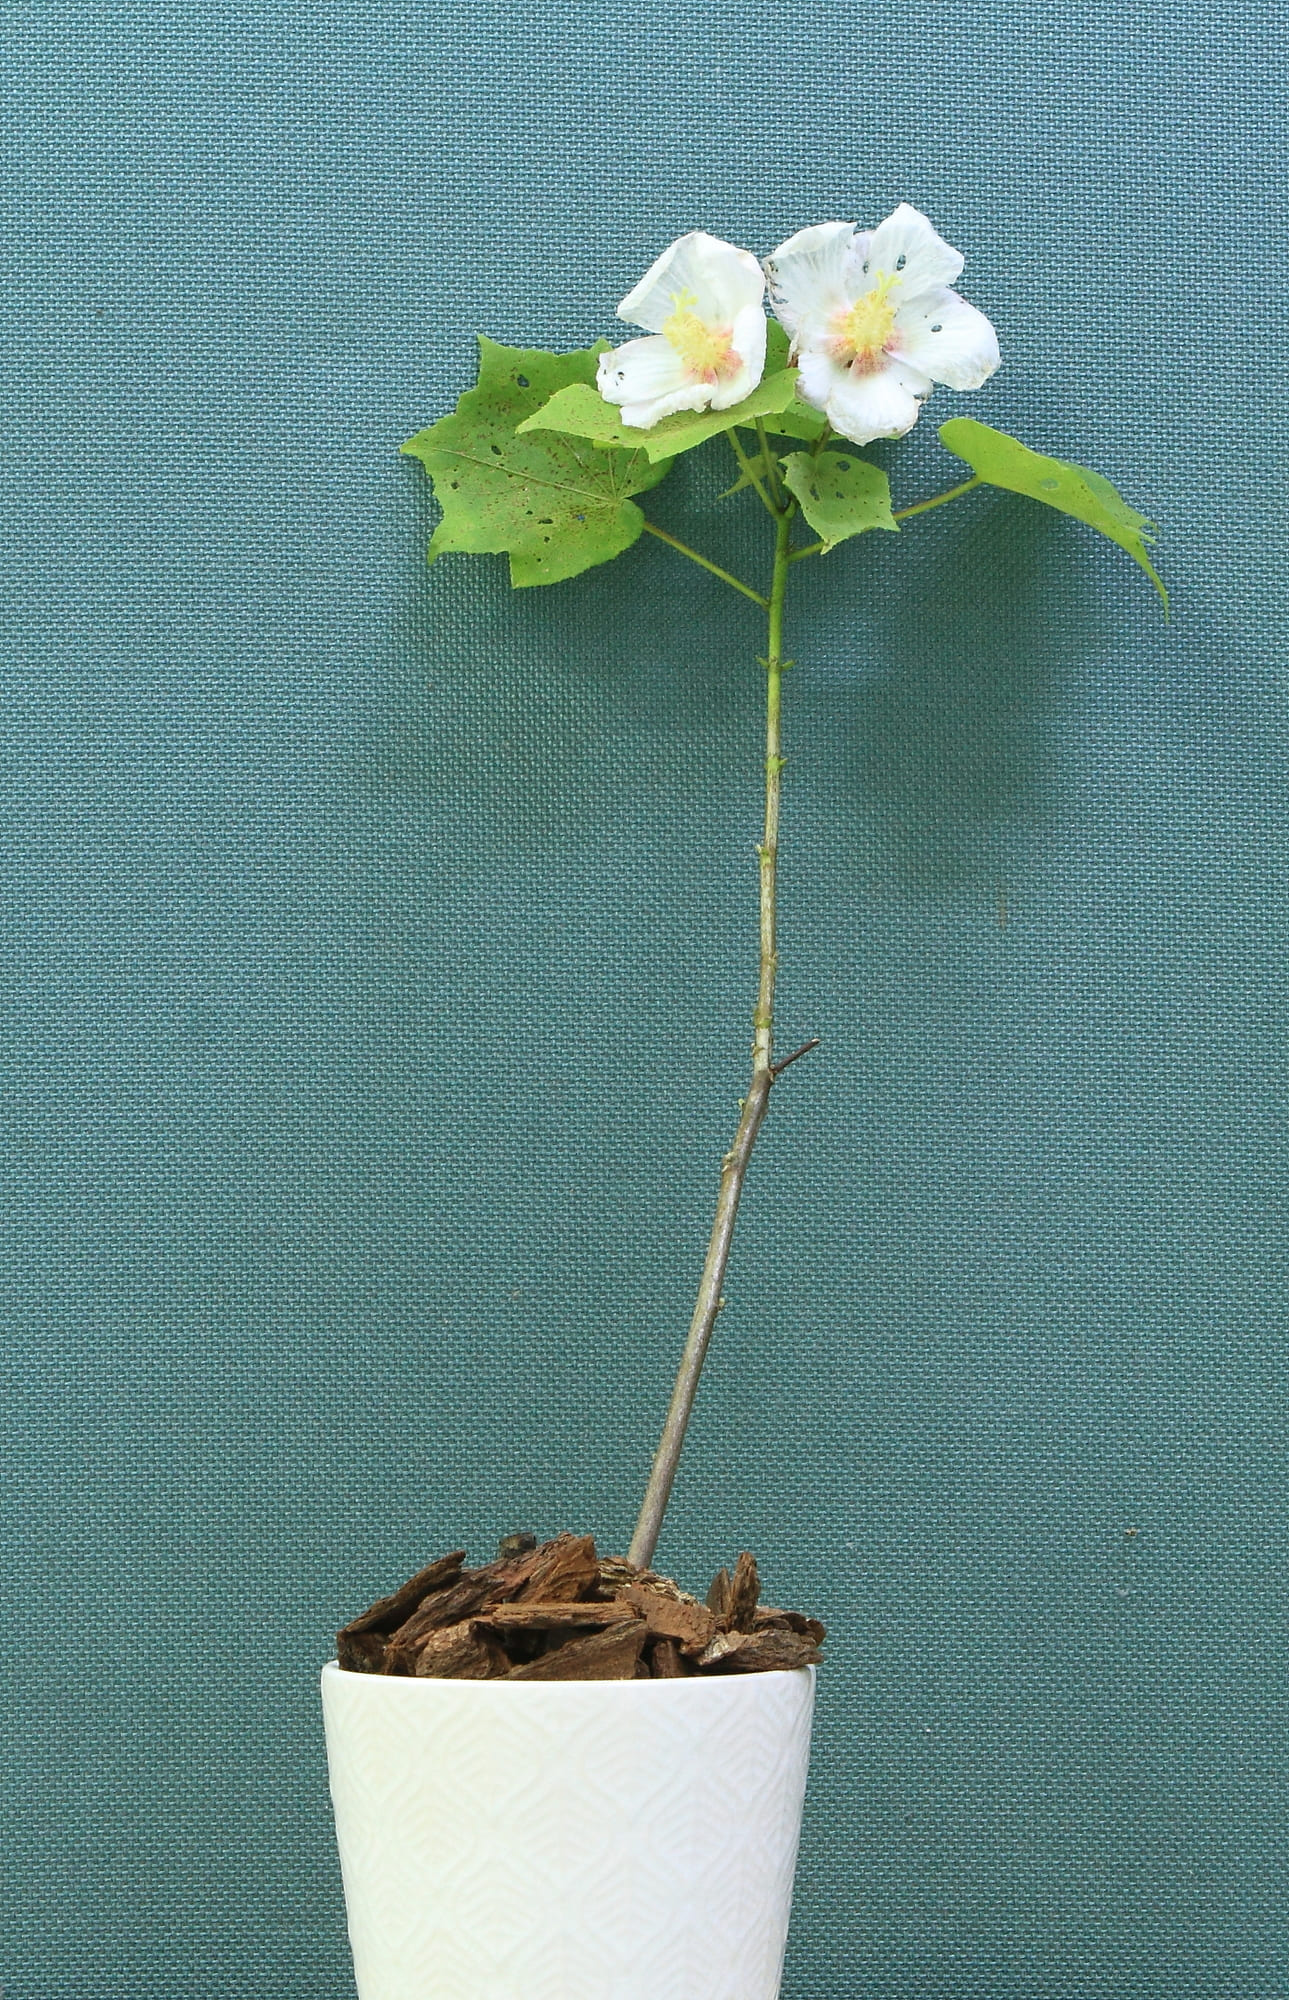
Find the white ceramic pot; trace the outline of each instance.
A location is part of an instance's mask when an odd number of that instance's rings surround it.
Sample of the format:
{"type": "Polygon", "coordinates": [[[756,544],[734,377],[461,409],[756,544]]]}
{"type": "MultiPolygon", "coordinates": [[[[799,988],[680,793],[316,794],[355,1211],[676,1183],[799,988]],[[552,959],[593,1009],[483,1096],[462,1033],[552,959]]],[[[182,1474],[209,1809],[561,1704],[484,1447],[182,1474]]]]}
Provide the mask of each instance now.
{"type": "Polygon", "coordinates": [[[521,1683],[404,1678],[343,1672],[332,1662],[321,1674],[328,1761],[359,2000],[774,2000],[779,1991],[809,1750],[815,1670],[673,1680],[521,1683]]]}

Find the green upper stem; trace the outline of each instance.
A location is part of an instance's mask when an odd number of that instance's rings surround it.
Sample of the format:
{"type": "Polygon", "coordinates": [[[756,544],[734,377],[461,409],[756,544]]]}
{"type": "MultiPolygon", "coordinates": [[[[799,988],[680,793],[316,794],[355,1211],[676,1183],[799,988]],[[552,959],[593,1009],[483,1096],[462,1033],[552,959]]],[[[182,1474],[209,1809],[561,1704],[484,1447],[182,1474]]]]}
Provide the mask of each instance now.
{"type": "MultiPolygon", "coordinates": [[[[629,1553],[630,1561],[647,1568],[653,1557],[708,1346],[723,1300],[722,1291],[744,1180],[775,1077],[773,1057],[774,1004],[777,969],[777,861],[782,768],[781,707],[783,618],[790,562],[790,533],[795,504],[775,505],[762,493],[775,517],[774,563],[767,608],[767,653],[762,663],[766,677],[763,837],[758,847],[760,958],[752,1053],[752,1074],[731,1146],[723,1159],[716,1210],[690,1328],[629,1553]]],[[[763,440],[761,456],[768,472],[768,447],[763,440]]]]}

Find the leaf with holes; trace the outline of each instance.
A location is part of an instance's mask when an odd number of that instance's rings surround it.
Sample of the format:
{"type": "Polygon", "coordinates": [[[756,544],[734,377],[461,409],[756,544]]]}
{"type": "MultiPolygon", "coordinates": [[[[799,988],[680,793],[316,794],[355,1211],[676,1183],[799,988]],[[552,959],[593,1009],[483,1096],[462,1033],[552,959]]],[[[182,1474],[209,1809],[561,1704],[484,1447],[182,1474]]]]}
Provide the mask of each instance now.
{"type": "Polygon", "coordinates": [[[553,432],[618,447],[641,446],[652,461],[667,460],[739,425],[753,426],[758,417],[768,419],[791,408],[796,399],[797,370],[786,367],[766,376],[750,395],[729,409],[677,413],[646,429],[624,426],[617,407],[606,402],[594,388],[579,382],[559,391],[545,406],[519,426],[521,433],[553,432]]]}
{"type": "Polygon", "coordinates": [[[1079,519],[1124,549],[1150,577],[1167,609],[1168,594],[1147,553],[1146,543],[1153,540],[1151,521],[1127,504],[1112,483],[1099,474],[1080,465],[1039,454],[1007,434],[970,418],[953,418],[939,427],[939,438],[952,453],[965,461],[981,481],[1035,500],[1079,519]]]}
{"type": "Polygon", "coordinates": [[[798,502],[807,521],[822,538],[824,554],[846,539],[872,529],[899,531],[892,514],[889,482],[883,469],[848,450],[826,450],[818,454],[794,453],[782,460],[785,483],[798,502]]]}
{"type": "Polygon", "coordinates": [[[639,538],[645,518],[630,496],[658,484],[671,466],[653,462],[639,449],[601,451],[588,444],[557,435],[519,436],[522,421],[564,388],[592,384],[601,346],[568,354],[510,348],[480,336],[479,382],[461,397],[455,410],[402,445],[402,451],[417,458],[429,473],[443,516],[429,544],[429,561],[449,552],[508,554],[511,582],[517,587],[558,582],[621,554],[639,538]]]}

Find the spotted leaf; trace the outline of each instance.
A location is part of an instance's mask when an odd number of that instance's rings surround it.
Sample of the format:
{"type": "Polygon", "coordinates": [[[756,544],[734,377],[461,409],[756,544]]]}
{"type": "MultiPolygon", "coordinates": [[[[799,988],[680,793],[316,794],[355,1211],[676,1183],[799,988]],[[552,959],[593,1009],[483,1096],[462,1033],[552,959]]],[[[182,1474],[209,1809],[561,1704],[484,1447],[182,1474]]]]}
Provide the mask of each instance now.
{"type": "Polygon", "coordinates": [[[518,587],[558,582],[619,555],[635,542],[644,528],[644,515],[631,497],[659,483],[671,462],[654,463],[640,448],[600,450],[587,441],[551,433],[520,435],[523,421],[563,388],[593,384],[599,347],[566,354],[506,347],[481,336],[478,384],[460,398],[456,410],[410,439],[401,449],[419,460],[430,476],[443,516],[429,544],[429,561],[450,552],[507,554],[512,584],[518,587]]]}

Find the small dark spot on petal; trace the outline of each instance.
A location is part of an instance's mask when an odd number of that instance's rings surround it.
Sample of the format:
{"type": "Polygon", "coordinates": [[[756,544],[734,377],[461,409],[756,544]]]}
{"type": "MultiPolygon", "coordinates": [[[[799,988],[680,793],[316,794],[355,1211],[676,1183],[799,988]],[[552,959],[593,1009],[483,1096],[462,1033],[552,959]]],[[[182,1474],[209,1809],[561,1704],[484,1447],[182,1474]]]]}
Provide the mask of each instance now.
{"type": "Polygon", "coordinates": [[[907,260],[906,255],[901,254],[896,261],[895,270],[902,271],[905,267],[907,260]]]}
{"type": "Polygon", "coordinates": [[[941,323],[931,324],[930,331],[933,334],[937,334],[941,332],[943,328],[941,323]]]}

